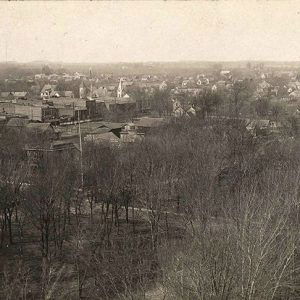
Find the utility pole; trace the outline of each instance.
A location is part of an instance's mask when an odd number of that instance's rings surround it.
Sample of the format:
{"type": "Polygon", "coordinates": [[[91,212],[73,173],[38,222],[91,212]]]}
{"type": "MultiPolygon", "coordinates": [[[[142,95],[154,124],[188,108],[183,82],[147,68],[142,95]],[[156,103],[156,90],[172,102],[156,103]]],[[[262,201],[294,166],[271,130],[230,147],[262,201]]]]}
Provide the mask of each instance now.
{"type": "Polygon", "coordinates": [[[72,106],[73,110],[73,124],[75,127],[75,121],[76,117],[75,112],[75,106],[74,101],[72,106]]]}
{"type": "Polygon", "coordinates": [[[83,192],[84,183],[83,168],[83,159],[82,142],[81,132],[80,121],[80,110],[78,110],[78,122],[79,138],[80,154],[80,164],[81,180],[81,186],[83,192]]]}

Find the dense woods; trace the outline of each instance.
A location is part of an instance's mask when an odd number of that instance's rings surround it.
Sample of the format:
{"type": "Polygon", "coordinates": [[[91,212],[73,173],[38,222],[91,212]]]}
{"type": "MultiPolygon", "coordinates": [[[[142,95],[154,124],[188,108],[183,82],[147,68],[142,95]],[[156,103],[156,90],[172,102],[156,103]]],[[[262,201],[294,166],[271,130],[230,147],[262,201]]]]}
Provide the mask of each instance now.
{"type": "MultiPolygon", "coordinates": [[[[297,139],[286,137],[252,137],[240,119],[205,118],[201,117],[177,119],[149,133],[143,141],[121,146],[88,144],[83,144],[83,187],[81,180],[81,170],[78,158],[67,152],[43,154],[35,158],[33,163],[24,150],[32,137],[27,137],[21,132],[1,132],[0,165],[0,269],[1,299],[151,299],[154,294],[161,299],[299,299],[299,182],[300,178],[299,143],[297,139]]],[[[205,99],[195,99],[199,105],[205,106],[205,99]]]]}

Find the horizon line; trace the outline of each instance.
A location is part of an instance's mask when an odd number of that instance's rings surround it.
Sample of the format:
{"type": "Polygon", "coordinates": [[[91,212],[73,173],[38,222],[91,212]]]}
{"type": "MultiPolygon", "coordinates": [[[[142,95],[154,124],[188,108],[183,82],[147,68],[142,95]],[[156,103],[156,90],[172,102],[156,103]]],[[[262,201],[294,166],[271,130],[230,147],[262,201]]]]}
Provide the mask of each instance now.
{"type": "Polygon", "coordinates": [[[71,62],[63,61],[43,60],[39,60],[23,61],[25,62],[14,60],[4,61],[0,61],[0,64],[9,64],[14,63],[23,64],[38,63],[61,64],[148,64],[153,63],[151,64],[164,63],[243,63],[249,63],[253,62],[258,63],[256,62],[262,63],[260,62],[275,63],[300,63],[300,59],[298,60],[275,60],[269,59],[265,60],[259,59],[242,59],[238,60],[173,60],[169,60],[163,61],[165,60],[142,61],[121,61],[99,62],[71,62]]]}

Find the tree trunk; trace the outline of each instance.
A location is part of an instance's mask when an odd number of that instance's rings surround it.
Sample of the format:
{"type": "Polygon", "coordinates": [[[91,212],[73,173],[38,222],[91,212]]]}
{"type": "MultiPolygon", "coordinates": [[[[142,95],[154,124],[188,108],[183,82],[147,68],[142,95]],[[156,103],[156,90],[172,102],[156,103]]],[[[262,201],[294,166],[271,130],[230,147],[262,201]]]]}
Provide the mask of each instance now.
{"type": "Polygon", "coordinates": [[[12,211],[10,210],[8,210],[7,215],[8,228],[9,234],[9,242],[12,246],[13,242],[12,226],[12,211]]]}

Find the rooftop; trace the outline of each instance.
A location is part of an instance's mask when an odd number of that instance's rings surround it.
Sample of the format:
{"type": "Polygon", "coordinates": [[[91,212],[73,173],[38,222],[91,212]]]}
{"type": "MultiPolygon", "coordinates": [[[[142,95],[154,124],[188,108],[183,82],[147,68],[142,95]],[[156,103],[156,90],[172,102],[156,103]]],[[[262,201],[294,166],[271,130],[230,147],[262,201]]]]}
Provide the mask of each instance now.
{"type": "Polygon", "coordinates": [[[157,127],[165,123],[165,119],[163,118],[158,118],[144,117],[139,120],[135,122],[135,125],[139,127],[146,127],[150,128],[153,127],[157,127]]]}

